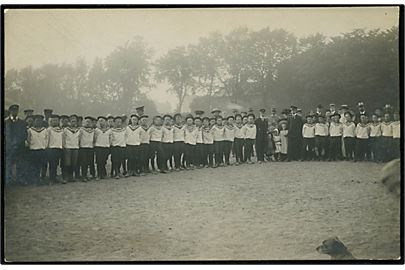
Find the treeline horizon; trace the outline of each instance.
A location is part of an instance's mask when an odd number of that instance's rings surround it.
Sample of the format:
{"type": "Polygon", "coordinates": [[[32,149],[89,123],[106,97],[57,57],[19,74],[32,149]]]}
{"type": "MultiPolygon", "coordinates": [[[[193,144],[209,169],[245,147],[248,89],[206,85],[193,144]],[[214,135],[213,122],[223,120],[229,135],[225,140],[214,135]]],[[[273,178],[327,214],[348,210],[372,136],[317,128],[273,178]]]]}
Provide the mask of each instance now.
{"type": "Polygon", "coordinates": [[[399,59],[398,26],[383,30],[375,29],[371,30],[357,29],[331,38],[318,33],[299,38],[283,29],[264,28],[255,32],[243,26],[225,34],[214,32],[202,37],[195,43],[171,49],[154,61],[152,48],[139,36],[114,49],[110,54],[102,58],[98,57],[90,65],[80,57],[74,64],[46,64],[36,68],[29,66],[24,68],[7,70],[5,80],[5,99],[18,103],[23,107],[41,111],[45,108],[51,108],[61,113],[74,113],[96,115],[106,113],[120,114],[132,112],[135,105],[146,105],[146,113],[155,114],[164,100],[153,101],[147,95],[148,90],[163,82],[171,86],[166,90],[177,98],[177,107],[173,112],[181,112],[186,99],[192,99],[190,106],[191,111],[198,109],[209,110],[214,107],[223,107],[228,103],[236,104],[246,108],[276,107],[280,110],[293,104],[302,108],[306,111],[312,109],[318,104],[328,105],[330,103],[347,104],[353,108],[358,101],[366,102],[366,107],[374,108],[389,104],[399,106],[399,59]]]}

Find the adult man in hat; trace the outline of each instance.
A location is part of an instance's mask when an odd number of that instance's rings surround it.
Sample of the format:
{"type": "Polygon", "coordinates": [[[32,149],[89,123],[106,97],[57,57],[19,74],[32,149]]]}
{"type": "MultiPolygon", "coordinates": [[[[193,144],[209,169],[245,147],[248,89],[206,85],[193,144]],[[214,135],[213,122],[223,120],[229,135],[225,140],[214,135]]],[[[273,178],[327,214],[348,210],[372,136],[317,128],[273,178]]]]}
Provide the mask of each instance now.
{"type": "Polygon", "coordinates": [[[349,111],[349,109],[348,105],[344,104],[342,106],[341,104],[339,111],[340,117],[340,121],[342,124],[346,123],[346,120],[345,113],[349,111]]]}
{"type": "Polygon", "coordinates": [[[48,123],[50,117],[53,113],[53,110],[51,109],[44,109],[44,126],[46,129],[49,125],[49,121],[48,123]]]}
{"type": "Polygon", "coordinates": [[[259,117],[255,120],[256,130],[256,142],[255,142],[257,157],[258,163],[260,163],[264,161],[264,154],[267,150],[267,138],[268,124],[268,120],[265,116],[265,108],[264,110],[263,108],[259,110],[259,117]]]}
{"type": "Polygon", "coordinates": [[[358,111],[356,112],[354,122],[355,120],[356,126],[360,121],[361,114],[362,115],[367,115],[365,108],[364,102],[358,102],[357,108],[358,106],[358,111]]]}
{"type": "Polygon", "coordinates": [[[329,110],[332,116],[333,115],[334,115],[336,111],[335,105],[336,104],[332,103],[330,104],[329,105],[329,110]]]}
{"type": "Polygon", "coordinates": [[[25,142],[27,138],[27,134],[26,123],[18,117],[19,109],[19,105],[14,104],[9,107],[9,117],[6,118],[4,122],[5,130],[5,150],[6,174],[5,181],[6,179],[6,184],[10,184],[12,181],[12,170],[13,166],[16,166],[16,182],[20,183],[24,182],[23,175],[24,168],[22,166],[22,154],[24,151],[25,146],[25,142]]]}
{"type": "Polygon", "coordinates": [[[302,131],[303,121],[301,117],[297,114],[297,107],[293,105],[291,107],[291,116],[289,117],[288,126],[288,159],[291,160],[299,160],[300,158],[302,146],[302,131]]]}
{"type": "Polygon", "coordinates": [[[33,115],[34,110],[30,109],[26,109],[24,110],[25,118],[26,119],[28,117],[33,115]]]}
{"type": "Polygon", "coordinates": [[[196,116],[201,117],[202,117],[205,112],[201,110],[196,110],[195,113],[196,116]]]}
{"type": "Polygon", "coordinates": [[[210,112],[212,113],[214,118],[216,118],[220,116],[221,112],[222,111],[217,108],[215,108],[210,112]]]}
{"type": "Polygon", "coordinates": [[[136,114],[138,117],[138,119],[142,116],[144,115],[144,106],[140,106],[136,108],[136,114]]]}
{"type": "Polygon", "coordinates": [[[277,126],[278,122],[279,122],[280,118],[277,114],[277,112],[276,108],[272,108],[271,110],[271,114],[268,118],[268,120],[269,124],[273,126],[277,126]]]}
{"type": "Polygon", "coordinates": [[[316,118],[317,118],[322,115],[323,115],[323,108],[322,104],[318,104],[316,108],[316,113],[315,111],[316,118]]]}

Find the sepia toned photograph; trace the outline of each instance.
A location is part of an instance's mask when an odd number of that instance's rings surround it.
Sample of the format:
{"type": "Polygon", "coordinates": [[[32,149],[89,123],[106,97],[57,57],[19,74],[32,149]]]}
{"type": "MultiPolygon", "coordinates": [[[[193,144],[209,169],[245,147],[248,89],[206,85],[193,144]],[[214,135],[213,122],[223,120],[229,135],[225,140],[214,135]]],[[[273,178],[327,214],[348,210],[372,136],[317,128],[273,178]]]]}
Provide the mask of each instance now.
{"type": "Polygon", "coordinates": [[[181,6],[3,6],[2,11],[3,47],[2,122],[3,154],[2,179],[2,263],[127,262],[131,263],[190,262],[275,263],[289,261],[316,263],[403,263],[401,168],[402,149],[401,130],[403,87],[403,42],[403,6],[181,6]]]}

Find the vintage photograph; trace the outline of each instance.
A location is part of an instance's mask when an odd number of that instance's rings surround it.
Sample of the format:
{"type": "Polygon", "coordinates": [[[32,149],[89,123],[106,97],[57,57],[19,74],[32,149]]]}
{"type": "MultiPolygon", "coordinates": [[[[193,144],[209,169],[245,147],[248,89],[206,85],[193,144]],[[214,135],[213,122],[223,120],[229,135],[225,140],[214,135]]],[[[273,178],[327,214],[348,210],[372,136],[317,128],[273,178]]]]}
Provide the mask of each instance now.
{"type": "Polygon", "coordinates": [[[371,262],[383,260],[403,263],[401,228],[401,122],[402,116],[400,74],[403,28],[400,24],[400,6],[264,6],[217,7],[141,6],[121,7],[95,6],[80,7],[2,6],[4,53],[3,88],[3,164],[2,171],[3,205],[3,246],[2,263],[45,262],[173,262],[276,261],[371,262]]]}

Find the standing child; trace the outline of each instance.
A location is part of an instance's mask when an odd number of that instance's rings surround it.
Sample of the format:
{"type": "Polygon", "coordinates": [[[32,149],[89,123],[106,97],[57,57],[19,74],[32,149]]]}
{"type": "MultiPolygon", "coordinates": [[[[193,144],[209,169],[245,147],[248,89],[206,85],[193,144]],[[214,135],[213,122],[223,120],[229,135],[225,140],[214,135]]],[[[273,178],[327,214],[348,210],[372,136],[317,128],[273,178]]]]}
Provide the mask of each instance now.
{"type": "Polygon", "coordinates": [[[274,146],[274,151],[275,161],[281,161],[281,137],[278,129],[276,128],[275,128],[272,133],[273,133],[273,141],[275,148],[274,146]]]}
{"type": "Polygon", "coordinates": [[[103,116],[98,116],[99,127],[95,129],[95,134],[94,132],[95,140],[95,151],[96,155],[97,175],[97,179],[103,179],[107,177],[106,165],[108,157],[110,153],[111,139],[112,134],[107,121],[107,118],[103,116]]]}
{"type": "Polygon", "coordinates": [[[140,158],[139,156],[140,161],[141,171],[141,175],[145,175],[146,173],[150,173],[149,164],[149,159],[150,149],[149,151],[150,143],[150,135],[148,127],[148,121],[149,117],[148,116],[143,114],[143,115],[139,117],[141,129],[140,132],[140,138],[141,142],[140,147],[140,158]]]}
{"type": "Polygon", "coordinates": [[[214,143],[215,161],[214,169],[215,168],[223,165],[224,151],[224,145],[223,145],[225,138],[225,129],[223,125],[223,120],[222,116],[218,116],[216,119],[216,124],[212,127],[214,143]]]}
{"type": "Polygon", "coordinates": [[[230,165],[230,153],[231,155],[232,146],[234,142],[235,135],[234,118],[233,116],[228,116],[226,125],[224,127],[224,140],[223,144],[224,146],[225,166],[230,165]]]}
{"type": "Polygon", "coordinates": [[[368,125],[370,126],[370,130],[369,147],[371,151],[372,160],[375,162],[380,162],[381,160],[381,135],[382,137],[381,125],[379,121],[379,118],[377,114],[373,114],[372,117],[372,122],[368,125]]]}
{"type": "Polygon", "coordinates": [[[165,169],[163,165],[164,159],[161,142],[162,142],[163,133],[162,126],[163,122],[161,116],[155,116],[153,119],[153,123],[151,127],[149,128],[150,138],[150,162],[153,172],[157,172],[166,173],[165,169]],[[155,162],[157,167],[156,169],[155,164],[155,162]]]}
{"type": "Polygon", "coordinates": [[[315,125],[313,122],[313,116],[311,115],[307,115],[306,118],[306,123],[304,123],[302,128],[303,144],[302,161],[307,160],[313,160],[315,156],[314,150],[315,148],[315,125]]]}
{"type": "Polygon", "coordinates": [[[279,121],[281,130],[280,131],[281,148],[280,153],[281,161],[289,161],[288,158],[288,124],[287,120],[281,120],[279,121]]]}
{"type": "Polygon", "coordinates": [[[43,126],[44,119],[42,115],[35,115],[33,125],[32,127],[28,129],[27,133],[27,142],[29,147],[30,165],[32,169],[30,171],[30,178],[32,182],[36,185],[40,185],[41,170],[46,162],[46,155],[45,150],[47,146],[48,142],[48,132],[43,126]]]}
{"type": "Polygon", "coordinates": [[[191,168],[189,169],[193,169],[196,164],[196,148],[198,132],[197,128],[194,125],[193,121],[193,117],[190,115],[186,117],[185,137],[184,141],[185,145],[185,161],[186,169],[191,168]]]}
{"type": "Polygon", "coordinates": [[[174,146],[173,148],[174,140],[174,131],[172,125],[172,119],[171,115],[164,115],[163,120],[163,125],[162,129],[163,133],[162,142],[162,148],[164,156],[163,165],[166,171],[174,171],[173,162],[174,146]]]}
{"type": "Polygon", "coordinates": [[[393,115],[393,120],[395,120],[391,123],[392,127],[393,139],[392,148],[392,152],[393,158],[400,158],[400,153],[401,149],[400,144],[400,134],[401,130],[400,123],[400,116],[398,112],[394,112],[393,115]]]}
{"type": "Polygon", "coordinates": [[[330,136],[329,141],[329,161],[333,161],[340,160],[342,155],[341,150],[341,143],[343,132],[343,126],[340,122],[340,114],[336,113],[331,116],[332,122],[330,123],[329,132],[330,136]]]}
{"type": "Polygon", "coordinates": [[[141,128],[138,124],[138,117],[135,113],[130,116],[130,121],[126,129],[126,149],[128,160],[128,168],[129,176],[139,176],[140,174],[141,168],[139,160],[140,153],[141,135],[140,137],[141,128]]]}
{"type": "Polygon", "coordinates": [[[119,179],[125,176],[120,172],[120,168],[122,164],[124,156],[124,153],[126,149],[126,128],[122,127],[122,118],[121,116],[118,116],[114,117],[114,128],[112,128],[111,133],[111,156],[113,171],[113,177],[115,177],[115,179],[119,179]]]}
{"type": "Polygon", "coordinates": [[[361,116],[360,114],[360,122],[357,126],[355,131],[356,135],[356,144],[355,157],[355,161],[362,161],[367,160],[367,154],[369,142],[368,142],[370,131],[370,127],[368,124],[368,120],[366,115],[362,114],[361,116]]]}
{"type": "Polygon", "coordinates": [[[82,181],[85,182],[89,181],[90,179],[88,176],[88,170],[94,161],[94,130],[92,127],[92,121],[91,117],[85,117],[83,122],[83,126],[80,130],[79,137],[79,157],[81,169],[81,173],[82,181]]]}
{"type": "Polygon", "coordinates": [[[78,126],[78,117],[75,115],[71,115],[69,121],[70,119],[70,126],[65,128],[63,131],[63,145],[64,151],[63,149],[64,154],[63,156],[64,164],[66,175],[64,178],[64,182],[68,181],[74,181],[80,179],[80,170],[78,162],[79,146],[79,138],[80,130],[78,126]]]}
{"type": "Polygon", "coordinates": [[[391,118],[389,113],[385,113],[383,122],[381,124],[382,135],[381,140],[381,145],[382,149],[381,154],[382,161],[387,162],[391,160],[393,155],[392,154],[393,134],[393,128],[392,130],[393,125],[391,125],[391,118]]]}
{"type": "Polygon", "coordinates": [[[236,114],[235,117],[235,129],[234,150],[236,161],[235,165],[239,165],[240,163],[244,162],[243,152],[244,140],[243,128],[242,117],[240,114],[236,114]]]}
{"type": "Polygon", "coordinates": [[[203,154],[203,164],[206,168],[214,166],[213,165],[214,144],[212,127],[210,125],[210,120],[208,117],[204,117],[203,120],[203,126],[202,130],[203,142],[204,143],[203,148],[204,149],[203,154]]]}
{"type": "Polygon", "coordinates": [[[346,119],[342,125],[343,125],[343,139],[345,150],[345,158],[347,161],[352,160],[355,158],[355,152],[356,138],[355,140],[356,134],[356,126],[354,122],[353,121],[353,117],[351,113],[347,111],[344,115],[345,119],[346,119]]]}
{"type": "Polygon", "coordinates": [[[317,160],[321,160],[325,161],[326,160],[327,146],[326,141],[327,143],[327,137],[329,134],[329,128],[327,124],[325,122],[325,118],[323,115],[319,115],[317,119],[317,123],[315,125],[315,143],[317,160]]]}
{"type": "Polygon", "coordinates": [[[181,169],[183,169],[181,160],[183,155],[184,155],[184,151],[185,145],[184,147],[185,133],[185,127],[183,124],[183,120],[181,114],[178,113],[174,115],[175,124],[173,128],[174,136],[174,164],[177,172],[181,169]]]}
{"type": "MultiPolygon", "coordinates": [[[[203,163],[203,157],[204,153],[203,149],[203,145],[202,124],[202,120],[200,116],[196,116],[194,119],[194,123],[197,130],[197,138],[196,142],[197,142],[196,146],[195,161],[196,164],[195,165],[199,167],[197,168],[201,168],[204,166],[203,163]]],[[[198,113],[200,113],[200,111],[196,111],[196,115],[198,113]]]]}
{"type": "Polygon", "coordinates": [[[254,114],[250,113],[249,115],[248,113],[248,120],[247,124],[243,126],[243,132],[245,140],[245,151],[244,155],[248,163],[251,164],[253,163],[251,159],[253,155],[253,149],[255,141],[256,135],[256,125],[254,124],[255,118],[254,114]]]}
{"type": "Polygon", "coordinates": [[[56,115],[50,115],[50,126],[47,131],[48,131],[48,137],[49,139],[47,148],[47,154],[49,165],[49,169],[50,183],[56,183],[57,172],[57,168],[58,164],[60,164],[63,152],[62,151],[63,145],[62,140],[63,142],[63,130],[59,126],[59,117],[56,115]]]}

